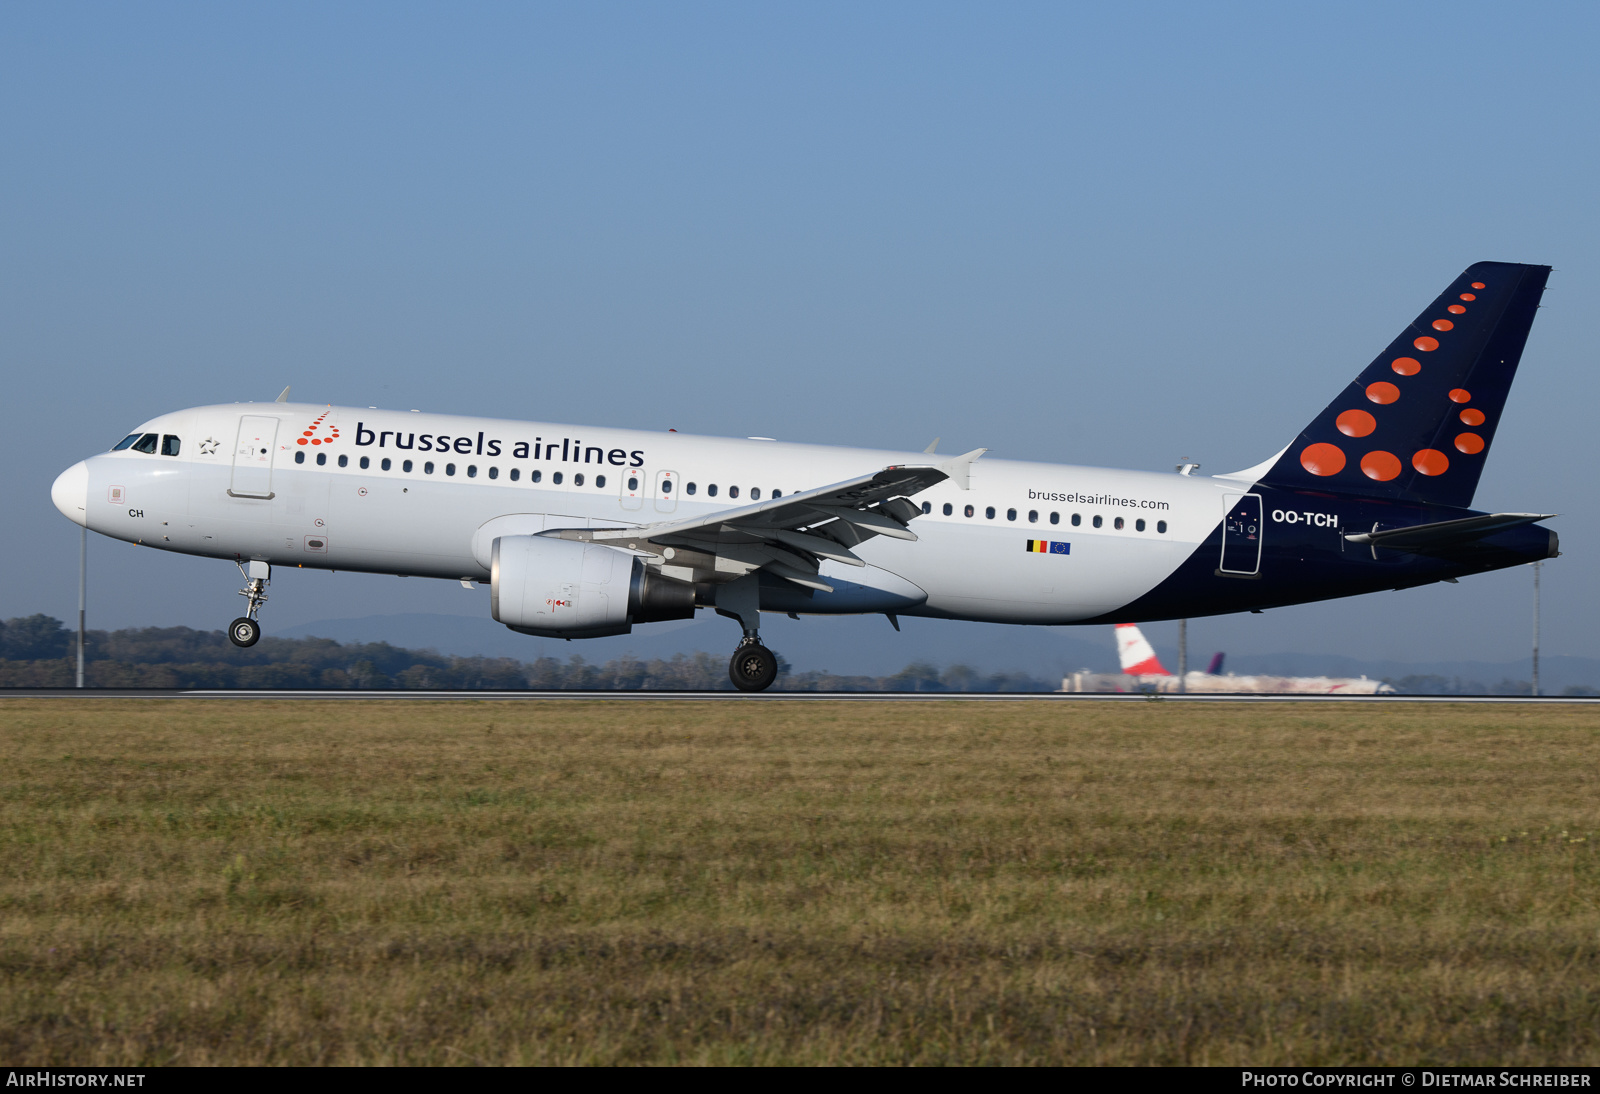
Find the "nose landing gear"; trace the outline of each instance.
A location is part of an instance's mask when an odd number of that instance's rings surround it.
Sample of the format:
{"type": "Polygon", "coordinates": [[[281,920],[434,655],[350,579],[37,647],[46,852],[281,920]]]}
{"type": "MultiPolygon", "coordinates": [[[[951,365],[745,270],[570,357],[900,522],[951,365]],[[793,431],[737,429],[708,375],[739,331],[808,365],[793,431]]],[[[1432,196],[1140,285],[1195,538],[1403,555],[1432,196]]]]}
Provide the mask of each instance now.
{"type": "Polygon", "coordinates": [[[260,639],[261,629],[256,617],[261,605],[268,600],[264,587],[270,582],[270,564],[260,561],[236,562],[247,581],[246,588],[239,590],[239,595],[247,598],[247,614],[236,619],[228,627],[228,637],[235,646],[245,648],[253,646],[260,639]]]}

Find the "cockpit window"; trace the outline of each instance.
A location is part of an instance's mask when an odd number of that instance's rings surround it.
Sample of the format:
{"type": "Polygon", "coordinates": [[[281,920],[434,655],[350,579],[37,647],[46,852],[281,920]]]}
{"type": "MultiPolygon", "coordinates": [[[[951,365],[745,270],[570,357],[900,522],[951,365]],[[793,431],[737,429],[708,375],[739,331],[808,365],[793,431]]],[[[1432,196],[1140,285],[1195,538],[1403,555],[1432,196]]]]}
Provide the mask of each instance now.
{"type": "Polygon", "coordinates": [[[159,436],[154,433],[148,433],[141,436],[137,442],[131,446],[133,451],[149,454],[155,454],[159,436]]]}
{"type": "Polygon", "coordinates": [[[173,435],[163,435],[161,446],[161,454],[165,456],[178,456],[180,452],[181,442],[180,437],[173,435]]]}
{"type": "Polygon", "coordinates": [[[138,433],[134,433],[129,435],[115,446],[111,451],[121,451],[130,447],[139,440],[142,434],[138,433]]]}

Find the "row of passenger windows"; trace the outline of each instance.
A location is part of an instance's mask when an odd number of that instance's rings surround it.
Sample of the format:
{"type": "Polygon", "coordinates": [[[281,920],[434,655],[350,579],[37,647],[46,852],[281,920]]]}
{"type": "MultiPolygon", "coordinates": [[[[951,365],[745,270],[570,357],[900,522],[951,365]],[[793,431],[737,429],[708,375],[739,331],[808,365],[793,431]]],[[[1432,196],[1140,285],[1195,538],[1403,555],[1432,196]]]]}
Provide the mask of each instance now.
{"type": "MultiPolygon", "coordinates": [[[[628,476],[627,487],[630,492],[641,489],[640,477],[636,474],[628,476]]],[[[543,469],[532,469],[527,476],[530,483],[543,482],[543,469]]],[[[586,484],[586,475],[580,471],[571,476],[572,485],[581,487],[586,484]]],[[[444,464],[443,473],[450,478],[457,474],[459,468],[454,462],[444,464]]],[[[594,475],[593,484],[596,489],[604,489],[608,481],[607,475],[594,475]]],[[[424,461],[421,466],[421,473],[431,475],[437,470],[434,461],[424,461]]],[[[551,484],[562,485],[565,481],[563,471],[553,471],[550,476],[551,484]]],[[[379,470],[389,471],[393,469],[394,461],[385,456],[379,460],[379,470]]],[[[500,478],[500,468],[490,465],[486,470],[486,477],[492,481],[500,478]]],[[[358,467],[364,471],[372,467],[372,457],[362,456],[358,458],[358,467]]],[[[401,472],[412,473],[416,466],[414,461],[407,459],[400,462],[401,472]]],[[[480,469],[475,463],[465,466],[465,477],[476,478],[480,469]]],[[[519,468],[510,468],[506,476],[513,482],[520,481],[522,473],[519,468]]],[[[670,495],[674,485],[671,480],[665,480],[659,485],[663,495],[670,495]]],[[[324,466],[328,463],[328,453],[320,452],[315,455],[315,465],[324,466]]],[[[704,488],[708,497],[718,497],[719,489],[717,484],[711,484],[704,488]]],[[[741,490],[737,485],[727,488],[728,497],[735,499],[740,498],[741,490]]],[[[763,497],[761,488],[750,488],[749,493],[750,500],[759,500],[763,497]]],[[[306,452],[298,449],[295,453],[295,463],[302,464],[306,463],[306,452]]],[[[349,455],[339,455],[337,459],[337,467],[349,467],[349,455]]],[[[686,494],[697,494],[698,486],[694,481],[685,485],[686,494]]],[[[769,493],[772,498],[782,498],[782,491],[774,489],[769,493]]]]}
{"type": "Polygon", "coordinates": [[[174,435],[159,436],[155,433],[136,433],[128,436],[114,447],[112,451],[130,450],[148,454],[156,454],[158,443],[160,454],[168,456],[179,456],[181,445],[180,438],[174,435]]]}
{"type": "MultiPolygon", "coordinates": [[[[136,434],[119,445],[118,449],[132,447],[139,451],[153,452],[155,434],[144,435],[151,447],[140,447],[145,442],[136,434]]],[[[640,490],[639,475],[630,475],[627,484],[630,491],[640,490]]],[[[421,472],[432,476],[437,468],[433,461],[424,461],[421,472]]],[[[585,473],[572,474],[572,485],[581,487],[586,484],[585,473]]],[[[470,464],[465,467],[466,478],[476,478],[479,473],[478,465],[470,464]]],[[[446,463],[443,470],[447,477],[456,476],[458,469],[456,463],[446,463]]],[[[607,475],[595,475],[594,488],[603,489],[607,486],[607,475]]],[[[528,476],[531,483],[542,482],[542,469],[533,469],[528,476]]],[[[392,471],[394,461],[384,456],[379,463],[380,470],[392,471]]],[[[563,471],[554,471],[551,475],[552,485],[564,484],[563,471]]],[[[496,465],[487,468],[487,479],[497,480],[501,472],[496,465]]],[[[1133,528],[1141,533],[1147,529],[1147,521],[1136,517],[1133,528]]],[[[705,488],[707,497],[717,497],[719,490],[718,484],[710,484],[705,488]]],[[[408,459],[401,462],[401,471],[412,473],[416,464],[408,459]]],[[[360,456],[359,469],[366,470],[371,468],[371,457],[360,456]]],[[[520,481],[521,469],[511,468],[508,473],[509,481],[520,481]]],[[[327,465],[328,453],[316,453],[315,461],[318,466],[327,465]]],[[[740,498],[740,486],[730,486],[727,493],[730,499],[740,498]]],[[[1113,517],[1113,529],[1125,529],[1125,517],[1113,517]]],[[[1074,527],[1082,525],[1082,514],[1072,513],[1069,522],[1074,527]]],[[[685,493],[695,495],[699,487],[694,481],[685,484],[685,493]]],[[[1091,517],[1091,527],[1101,528],[1105,521],[1101,515],[1091,517]]],[[[347,454],[336,457],[338,467],[348,467],[350,458],[347,454]]],[[[1038,523],[1040,511],[1030,510],[1027,515],[1028,523],[1038,523]]],[[[1060,525],[1061,513],[1049,512],[1049,524],[1060,525]]],[[[750,500],[761,500],[761,488],[749,488],[750,500]]],[[[954,515],[954,505],[946,502],[941,509],[946,517],[954,515]]],[[[666,480],[660,484],[663,495],[670,494],[673,482],[666,480]]],[[[998,515],[994,506],[985,508],[985,518],[992,520],[998,515]]],[[[1019,518],[1015,508],[1006,510],[1006,519],[1013,522],[1019,518]]],[[[302,450],[295,453],[295,463],[305,464],[306,453],[302,450]]],[[[1167,521],[1156,521],[1156,532],[1167,533],[1167,521]]],[[[975,516],[975,506],[966,505],[963,516],[970,518],[975,516]]],[[[172,444],[171,456],[177,454],[177,437],[167,437],[172,444]]],[[[925,501],[921,506],[924,514],[932,513],[931,503],[925,501]]],[[[774,489],[769,494],[774,499],[782,497],[782,491],[774,489]]]]}
{"type": "MultiPolygon", "coordinates": [[[[1113,517],[1112,527],[1117,530],[1123,530],[1126,526],[1125,517],[1113,517]]],[[[1147,531],[1147,521],[1142,518],[1136,518],[1133,525],[1136,531],[1147,531]]],[[[1101,528],[1105,524],[1102,515],[1093,515],[1091,519],[1092,528],[1101,528]]],[[[1041,517],[1038,510],[1029,510],[1027,516],[1028,523],[1037,523],[1041,517]]],[[[1049,524],[1060,525],[1061,513],[1054,511],[1048,514],[1049,524]]],[[[1082,526],[1082,514],[1074,513],[1070,515],[1070,526],[1082,526]]],[[[997,514],[996,507],[990,506],[983,511],[986,519],[994,520],[997,514]]],[[[945,503],[942,508],[943,516],[954,516],[954,506],[950,503],[945,503]]],[[[964,507],[963,515],[969,519],[976,515],[975,507],[969,504],[964,507]]],[[[1006,520],[1013,521],[1018,520],[1018,509],[1006,509],[1006,520]]],[[[1167,521],[1156,521],[1156,532],[1164,534],[1168,531],[1167,521]]],[[[922,512],[929,515],[932,511],[932,503],[922,502],[922,512]]]]}

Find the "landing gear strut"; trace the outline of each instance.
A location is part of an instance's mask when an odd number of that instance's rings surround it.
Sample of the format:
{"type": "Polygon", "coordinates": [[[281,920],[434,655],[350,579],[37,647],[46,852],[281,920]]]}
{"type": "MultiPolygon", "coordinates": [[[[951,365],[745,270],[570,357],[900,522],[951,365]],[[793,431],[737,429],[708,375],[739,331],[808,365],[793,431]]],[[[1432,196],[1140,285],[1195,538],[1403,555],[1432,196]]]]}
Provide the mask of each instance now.
{"type": "Polygon", "coordinates": [[[751,574],[715,588],[715,602],[717,613],[740,621],[744,636],[730,661],[729,675],[734,686],[741,691],[754,692],[765,690],[775,681],[778,671],[777,657],[759,642],[759,587],[756,575],[751,574]]]}
{"type": "Polygon", "coordinates": [[[228,637],[235,646],[245,648],[253,646],[260,639],[261,629],[256,617],[260,608],[268,599],[264,589],[270,580],[270,564],[259,561],[252,561],[248,563],[236,562],[247,581],[246,588],[239,590],[239,595],[247,598],[247,614],[235,619],[228,627],[228,637]]]}

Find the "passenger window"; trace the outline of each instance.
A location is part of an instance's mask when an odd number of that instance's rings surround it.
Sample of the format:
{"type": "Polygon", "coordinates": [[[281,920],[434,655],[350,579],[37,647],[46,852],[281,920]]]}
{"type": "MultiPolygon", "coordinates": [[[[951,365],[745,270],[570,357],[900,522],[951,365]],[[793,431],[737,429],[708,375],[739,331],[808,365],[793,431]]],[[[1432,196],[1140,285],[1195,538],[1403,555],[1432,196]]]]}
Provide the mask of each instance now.
{"type": "Polygon", "coordinates": [[[1071,517],[1071,525],[1075,527],[1081,525],[1081,514],[1074,513],[1071,517]]]}
{"type": "Polygon", "coordinates": [[[530,472],[530,482],[534,483],[538,483],[542,481],[542,471],[538,469],[535,469],[530,472]]]}
{"type": "Polygon", "coordinates": [[[759,488],[752,488],[750,494],[751,500],[760,500],[761,492],[759,488]]]}
{"type": "Polygon", "coordinates": [[[1167,522],[1163,521],[1157,521],[1157,532],[1163,534],[1167,532],[1167,522]]]}
{"type": "Polygon", "coordinates": [[[574,485],[580,487],[584,485],[585,477],[583,473],[576,473],[573,478],[574,485]]]}
{"type": "MultiPolygon", "coordinates": [[[[595,483],[596,489],[604,489],[606,485],[606,476],[597,474],[595,483]]],[[[665,491],[670,489],[670,482],[664,484],[663,489],[665,491]]]]}
{"type": "Polygon", "coordinates": [[[964,507],[964,515],[968,518],[974,517],[974,507],[970,504],[964,507]]]}
{"type": "Polygon", "coordinates": [[[740,489],[738,486],[731,486],[729,489],[729,498],[738,498],[740,489]]]}
{"type": "Polygon", "coordinates": [[[327,461],[327,454],[324,452],[319,452],[316,456],[316,464],[319,466],[325,466],[327,461]]]}
{"type": "Polygon", "coordinates": [[[424,473],[430,475],[434,473],[435,467],[434,463],[431,461],[426,461],[423,466],[424,473]]]}
{"type": "Polygon", "coordinates": [[[359,460],[359,467],[363,470],[369,469],[370,465],[370,458],[366,456],[362,456],[359,460]]]}
{"type": "MultiPolygon", "coordinates": [[[[781,490],[773,490],[771,494],[771,498],[776,499],[781,498],[782,494],[781,490]]],[[[926,507],[923,512],[927,512],[926,507]]]]}
{"type": "Polygon", "coordinates": [[[629,477],[627,486],[629,491],[635,491],[638,489],[639,485],[638,477],[635,475],[629,477]]]}
{"type": "Polygon", "coordinates": [[[382,471],[387,471],[391,470],[392,462],[390,458],[385,457],[381,461],[380,467],[382,471]]]}
{"type": "Polygon", "coordinates": [[[512,468],[509,472],[509,479],[514,482],[518,481],[520,477],[520,470],[516,468],[512,468]]]}
{"type": "Polygon", "coordinates": [[[710,484],[707,489],[708,496],[713,497],[717,496],[718,488],[716,484],[710,484]]]}
{"type": "Polygon", "coordinates": [[[296,450],[294,463],[299,464],[303,464],[305,461],[305,454],[304,450],[296,450]]]}
{"type": "Polygon", "coordinates": [[[1135,525],[1136,530],[1142,532],[1146,530],[1146,521],[1143,519],[1137,519],[1135,525]]]}
{"type": "Polygon", "coordinates": [[[129,448],[137,442],[140,438],[141,434],[135,433],[129,435],[116,445],[111,451],[121,451],[129,448]]]}
{"type": "Polygon", "coordinates": [[[155,454],[158,440],[158,435],[154,433],[148,433],[141,436],[137,442],[131,447],[135,451],[147,454],[155,454]]]}
{"type": "Polygon", "coordinates": [[[996,511],[992,505],[986,508],[985,513],[987,519],[995,519],[996,511]]]}
{"type": "Polygon", "coordinates": [[[179,456],[181,444],[180,438],[174,435],[164,435],[162,439],[161,450],[161,454],[168,456],[179,456]]]}
{"type": "Polygon", "coordinates": [[[1059,512],[1052,512],[1050,515],[1050,523],[1053,525],[1058,525],[1060,521],[1060,516],[1059,512]]]}
{"type": "Polygon", "coordinates": [[[689,482],[686,487],[687,494],[694,495],[697,490],[697,485],[693,482],[689,482]]]}
{"type": "Polygon", "coordinates": [[[1103,519],[1100,515],[1095,515],[1092,521],[1093,527],[1098,528],[1102,527],[1103,519]]]}
{"type": "Polygon", "coordinates": [[[472,478],[476,477],[478,470],[477,465],[468,465],[467,470],[467,477],[472,478]]]}
{"type": "Polygon", "coordinates": [[[1013,508],[1009,508],[1007,511],[1007,517],[1008,521],[1015,521],[1017,518],[1017,510],[1013,508]]]}
{"type": "Polygon", "coordinates": [[[1038,512],[1030,510],[1028,516],[1029,523],[1037,523],[1038,519],[1038,512]]]}
{"type": "Polygon", "coordinates": [[[931,503],[926,501],[922,503],[921,511],[924,515],[931,514],[931,503]]]}
{"type": "Polygon", "coordinates": [[[552,483],[556,485],[562,484],[563,480],[563,472],[557,471],[552,473],[552,483]]]}
{"type": "Polygon", "coordinates": [[[498,479],[499,475],[499,471],[497,467],[491,466],[488,470],[488,477],[492,480],[498,479]]]}
{"type": "Polygon", "coordinates": [[[408,459],[402,462],[402,471],[406,473],[412,472],[414,466],[413,461],[408,459]]]}
{"type": "Polygon", "coordinates": [[[342,453],[338,458],[338,466],[344,468],[348,466],[349,456],[342,453]]]}
{"type": "Polygon", "coordinates": [[[953,507],[951,503],[944,503],[942,507],[942,513],[946,516],[951,516],[953,513],[953,507]]]}
{"type": "Polygon", "coordinates": [[[1114,519],[1114,528],[1117,530],[1122,530],[1125,525],[1124,518],[1119,516],[1114,519]]]}
{"type": "Polygon", "coordinates": [[[454,476],[456,472],[456,465],[453,463],[447,463],[445,467],[445,474],[448,476],[454,476]]]}

